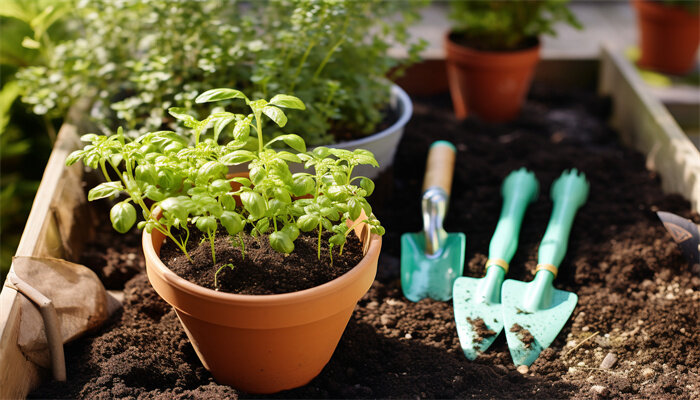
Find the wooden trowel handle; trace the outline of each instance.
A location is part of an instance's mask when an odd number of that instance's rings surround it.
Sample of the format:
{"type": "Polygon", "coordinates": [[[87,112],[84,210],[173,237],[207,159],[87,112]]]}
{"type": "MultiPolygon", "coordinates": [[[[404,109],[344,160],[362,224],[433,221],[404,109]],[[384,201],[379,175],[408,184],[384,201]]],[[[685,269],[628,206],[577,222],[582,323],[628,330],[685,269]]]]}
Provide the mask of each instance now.
{"type": "Polygon", "coordinates": [[[449,142],[440,140],[433,143],[429,150],[426,166],[426,170],[423,183],[423,192],[432,187],[440,187],[449,195],[451,191],[452,180],[453,176],[456,152],[454,145],[449,142]]]}

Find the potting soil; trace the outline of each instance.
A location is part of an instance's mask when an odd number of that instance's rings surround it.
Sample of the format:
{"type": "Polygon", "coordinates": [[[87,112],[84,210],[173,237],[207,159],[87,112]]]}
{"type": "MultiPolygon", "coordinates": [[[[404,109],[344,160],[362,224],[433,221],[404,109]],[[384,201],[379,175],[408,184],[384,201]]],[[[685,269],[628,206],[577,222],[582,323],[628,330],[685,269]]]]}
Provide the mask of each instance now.
{"type": "Polygon", "coordinates": [[[109,271],[131,271],[114,275],[126,282],[124,308],[100,331],[67,345],[68,383],[48,383],[33,393],[31,397],[128,398],[380,398],[652,398],[700,399],[700,271],[692,271],[654,213],[663,209],[700,222],[682,196],[663,194],[657,174],[646,170],[644,156],[621,146],[614,131],[606,125],[610,104],[588,92],[560,92],[535,87],[518,121],[502,125],[488,125],[473,119],[461,122],[454,120],[447,95],[415,100],[415,113],[398,150],[390,186],[381,189],[387,190],[375,212],[387,229],[376,282],[359,303],[331,360],[318,377],[302,388],[273,395],[253,396],[216,384],[198,360],[172,309],[154,293],[146,279],[137,235],[125,240],[106,224],[100,235],[91,252],[84,262],[109,271]],[[579,294],[579,304],[555,341],[530,368],[515,369],[502,333],[484,355],[472,362],[466,359],[459,345],[451,303],[426,299],[414,304],[402,296],[399,276],[400,234],[421,230],[420,198],[425,159],[430,142],[450,139],[458,149],[452,195],[446,222],[446,231],[467,233],[465,276],[482,277],[491,236],[497,223],[501,207],[500,184],[511,170],[524,166],[535,172],[542,190],[537,201],[528,208],[522,227],[518,251],[512,261],[508,279],[531,280],[537,263],[537,248],[546,228],[552,206],[548,193],[553,180],[565,169],[575,167],[585,172],[592,185],[589,200],[576,216],[566,256],[554,286],[579,294]],[[606,355],[613,363],[601,364],[606,355]]]}

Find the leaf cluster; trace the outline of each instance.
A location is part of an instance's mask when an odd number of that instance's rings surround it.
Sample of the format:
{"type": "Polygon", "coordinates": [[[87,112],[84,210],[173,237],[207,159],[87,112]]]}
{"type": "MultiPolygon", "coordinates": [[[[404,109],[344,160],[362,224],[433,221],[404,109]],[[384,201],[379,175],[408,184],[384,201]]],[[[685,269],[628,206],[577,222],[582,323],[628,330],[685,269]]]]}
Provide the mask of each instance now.
{"type": "Polygon", "coordinates": [[[401,66],[416,60],[423,43],[410,41],[406,28],[418,18],[418,10],[426,0],[277,0],[246,2],[231,0],[119,0],[76,0],[73,29],[74,38],[57,44],[47,65],[23,69],[19,74],[24,100],[39,114],[64,115],[69,105],[87,93],[97,93],[91,116],[106,135],[120,125],[130,137],[157,130],[184,130],[163,110],[177,103],[193,116],[206,116],[212,112],[211,106],[194,102],[196,94],[212,87],[237,87],[256,98],[267,98],[273,93],[290,93],[301,99],[309,106],[302,122],[293,118],[285,132],[302,132],[306,142],[314,145],[333,142],[349,131],[367,135],[374,131],[389,100],[389,71],[400,72],[401,66]],[[392,45],[404,45],[410,49],[408,59],[398,61],[387,53],[392,45]]]}
{"type": "Polygon", "coordinates": [[[557,35],[554,26],[557,22],[562,21],[578,29],[583,27],[567,7],[568,0],[537,0],[519,1],[505,0],[483,1],[451,0],[450,5],[451,11],[449,15],[454,24],[453,31],[462,35],[467,43],[471,46],[482,50],[495,51],[513,50],[525,47],[541,35],[557,35]]]}
{"type": "Polygon", "coordinates": [[[115,135],[108,136],[89,134],[81,138],[90,144],[68,156],[67,165],[80,161],[91,168],[101,170],[107,181],[89,190],[88,199],[93,200],[125,194],[125,199],[112,206],[110,217],[113,227],[123,234],[137,222],[139,210],[143,219],[137,226],[141,229],[160,231],[177,245],[187,255],[186,247],[192,226],[203,232],[211,245],[213,260],[215,264],[214,239],[219,228],[231,235],[249,234],[256,236],[266,234],[272,248],[281,253],[290,253],[300,232],[318,231],[318,257],[321,258],[321,238],[323,230],[332,232],[330,247],[339,246],[341,253],[348,234],[353,230],[346,225],[346,220],[368,223],[372,232],[382,235],[384,230],[366,199],[374,191],[374,183],[367,177],[352,177],[354,166],[366,164],[378,166],[371,152],[364,150],[351,151],[319,147],[307,152],[305,141],[297,134],[282,134],[266,142],[262,137],[263,119],[283,128],[288,120],[285,110],[305,110],[305,104],[295,96],[279,94],[268,100],[250,100],[240,91],[232,89],[214,89],[201,94],[195,99],[197,103],[243,100],[249,109],[247,115],[218,110],[200,121],[178,108],[170,108],[169,113],[188,127],[192,137],[191,141],[173,131],[149,132],[135,139],[127,138],[120,127],[115,135]],[[248,177],[228,177],[228,166],[248,163],[248,177]],[[303,163],[307,172],[291,173],[289,163],[303,163]],[[285,144],[290,150],[279,150],[275,146],[285,144]],[[231,137],[224,145],[222,135],[231,137]]]}

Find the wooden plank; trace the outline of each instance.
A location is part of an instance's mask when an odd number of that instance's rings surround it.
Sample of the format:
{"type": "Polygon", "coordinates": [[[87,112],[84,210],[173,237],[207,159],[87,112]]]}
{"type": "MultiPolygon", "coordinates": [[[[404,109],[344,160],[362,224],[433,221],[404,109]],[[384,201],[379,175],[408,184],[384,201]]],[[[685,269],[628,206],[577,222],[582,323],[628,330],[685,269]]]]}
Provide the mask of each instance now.
{"type": "Polygon", "coordinates": [[[607,46],[601,51],[601,78],[599,84],[600,94],[611,96],[613,103],[613,113],[610,124],[619,131],[622,142],[626,145],[646,154],[647,168],[658,172],[661,176],[662,188],[668,193],[679,193],[691,202],[691,208],[700,213],[700,153],[684,133],[668,110],[646,86],[635,69],[621,53],[607,46]]]}
{"type": "MultiPolygon", "coordinates": [[[[66,122],[61,128],[45,170],[16,253],[17,256],[47,256],[62,258],[66,256],[65,246],[69,241],[71,235],[66,223],[67,215],[63,214],[60,222],[55,212],[56,200],[66,199],[65,190],[75,189],[76,179],[82,179],[83,169],[79,164],[69,168],[65,167],[65,160],[69,154],[80,146],[77,124],[66,122]]],[[[22,296],[15,290],[7,286],[7,281],[0,295],[0,398],[23,398],[39,384],[46,371],[41,369],[27,359],[17,345],[21,316],[20,307],[22,296]]],[[[79,121],[84,115],[88,102],[82,102],[71,109],[67,121],[79,121]]],[[[73,193],[70,209],[79,208],[78,203],[86,201],[73,193]]],[[[12,266],[8,274],[14,274],[12,266]]]]}

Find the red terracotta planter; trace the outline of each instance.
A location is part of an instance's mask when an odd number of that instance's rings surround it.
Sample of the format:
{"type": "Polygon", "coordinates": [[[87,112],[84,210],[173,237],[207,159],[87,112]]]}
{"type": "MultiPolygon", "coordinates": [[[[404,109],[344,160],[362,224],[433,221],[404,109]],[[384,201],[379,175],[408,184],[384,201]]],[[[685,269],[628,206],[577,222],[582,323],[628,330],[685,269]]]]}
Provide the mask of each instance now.
{"type": "Polygon", "coordinates": [[[689,72],[695,64],[697,50],[700,43],[700,15],[694,15],[682,8],[673,6],[669,6],[645,0],[633,0],[633,4],[636,10],[640,37],[641,57],[637,64],[641,67],[667,73],[680,75],[689,72]]]}
{"type": "Polygon", "coordinates": [[[358,301],[369,289],[375,277],[382,238],[373,234],[369,236],[367,226],[363,224],[354,231],[359,235],[366,228],[363,237],[367,251],[360,263],[344,275],[328,283],[309,289],[291,293],[274,295],[244,295],[219,292],[196,285],[178,276],[162,263],[158,255],[165,236],[155,230],[150,235],[144,231],[143,242],[148,278],[157,293],[174,308],[199,358],[218,383],[229,385],[250,393],[272,393],[304,385],[317,376],[330,359],[358,301]]]}
{"type": "Polygon", "coordinates": [[[454,34],[448,33],[444,41],[446,53],[447,70],[451,96],[456,117],[461,119],[465,118],[472,112],[488,122],[503,122],[515,118],[519,112],[532,80],[534,69],[539,59],[540,45],[538,40],[536,45],[527,49],[509,52],[494,52],[477,50],[459,45],[452,40],[454,34]]]}

